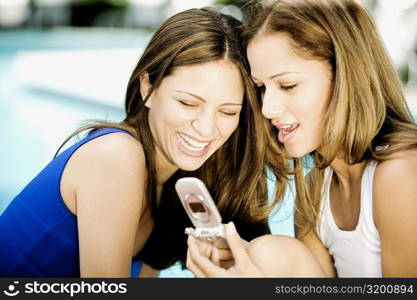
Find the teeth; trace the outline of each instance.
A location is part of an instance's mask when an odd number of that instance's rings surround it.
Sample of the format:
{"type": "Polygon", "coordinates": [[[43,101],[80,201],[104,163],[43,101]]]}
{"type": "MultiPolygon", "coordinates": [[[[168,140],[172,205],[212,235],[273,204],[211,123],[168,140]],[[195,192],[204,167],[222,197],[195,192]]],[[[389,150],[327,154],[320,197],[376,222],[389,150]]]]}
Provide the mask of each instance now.
{"type": "Polygon", "coordinates": [[[189,137],[184,135],[180,133],[175,134],[177,135],[177,136],[180,140],[180,142],[183,146],[192,151],[200,151],[204,149],[209,143],[209,142],[202,143],[194,140],[189,137]]]}
{"type": "Polygon", "coordinates": [[[289,124],[291,125],[287,125],[280,127],[280,131],[281,131],[285,134],[287,134],[293,130],[296,125],[297,124],[289,124]]]}

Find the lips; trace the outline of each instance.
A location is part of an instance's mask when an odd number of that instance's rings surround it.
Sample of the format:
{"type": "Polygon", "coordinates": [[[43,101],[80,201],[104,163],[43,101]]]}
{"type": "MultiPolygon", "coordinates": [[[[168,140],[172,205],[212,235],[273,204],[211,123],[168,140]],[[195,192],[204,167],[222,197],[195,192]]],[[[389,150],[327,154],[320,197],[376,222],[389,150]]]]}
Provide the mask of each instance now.
{"type": "Polygon", "coordinates": [[[276,125],[274,124],[278,129],[279,131],[278,138],[281,143],[285,143],[289,141],[295,134],[298,128],[299,128],[299,124],[298,123],[284,124],[281,123],[276,125]]]}
{"type": "Polygon", "coordinates": [[[185,134],[177,132],[176,134],[177,138],[177,145],[180,151],[189,156],[199,157],[204,155],[206,154],[208,150],[208,146],[210,143],[209,141],[203,142],[195,139],[185,134]]]}
{"type": "Polygon", "coordinates": [[[289,133],[297,127],[298,127],[298,124],[294,123],[292,124],[285,125],[280,127],[279,130],[283,132],[283,134],[287,134],[289,133]]]}

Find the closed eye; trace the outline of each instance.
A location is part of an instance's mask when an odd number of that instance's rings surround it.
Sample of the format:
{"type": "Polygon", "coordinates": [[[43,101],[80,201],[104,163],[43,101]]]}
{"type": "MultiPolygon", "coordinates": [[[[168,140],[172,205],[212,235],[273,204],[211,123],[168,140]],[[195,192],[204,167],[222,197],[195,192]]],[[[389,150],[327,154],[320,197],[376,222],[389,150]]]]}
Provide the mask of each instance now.
{"type": "Polygon", "coordinates": [[[223,115],[231,116],[235,116],[239,113],[235,112],[226,112],[222,111],[221,113],[225,114],[223,115]]]}
{"type": "Polygon", "coordinates": [[[298,84],[295,84],[291,85],[281,85],[280,88],[285,91],[288,91],[296,87],[297,85],[298,84]]]}
{"type": "Polygon", "coordinates": [[[184,106],[189,107],[197,107],[197,105],[191,102],[184,101],[182,100],[178,100],[178,102],[184,106]]]}

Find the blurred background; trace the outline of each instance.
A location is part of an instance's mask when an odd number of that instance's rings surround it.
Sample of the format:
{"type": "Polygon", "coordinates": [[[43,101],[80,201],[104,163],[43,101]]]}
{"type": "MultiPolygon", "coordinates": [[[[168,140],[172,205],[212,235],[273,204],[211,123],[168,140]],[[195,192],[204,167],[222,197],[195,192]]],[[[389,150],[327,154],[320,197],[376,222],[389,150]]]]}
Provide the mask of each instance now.
{"type": "MultiPolygon", "coordinates": [[[[8,203],[52,158],[57,149],[68,135],[88,119],[103,119],[120,122],[123,118],[124,93],[129,76],[156,27],[173,14],[192,7],[214,6],[219,10],[243,20],[241,9],[246,0],[58,0],[0,0],[0,214],[8,203]]],[[[417,0],[362,0],[363,4],[367,7],[374,17],[403,84],[409,106],[417,120],[417,0]]],[[[292,194],[270,218],[271,232],[292,235],[292,194]]],[[[161,277],[184,276],[192,276],[175,266],[162,272],[161,277]]],[[[273,183],[271,179],[270,184],[272,194],[273,183]]]]}

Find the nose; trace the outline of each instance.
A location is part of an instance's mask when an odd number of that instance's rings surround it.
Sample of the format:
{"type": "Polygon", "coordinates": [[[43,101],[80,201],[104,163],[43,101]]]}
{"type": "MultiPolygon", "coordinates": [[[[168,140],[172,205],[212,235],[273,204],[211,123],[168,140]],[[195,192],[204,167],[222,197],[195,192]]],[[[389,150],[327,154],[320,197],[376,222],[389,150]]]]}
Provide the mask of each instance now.
{"type": "Polygon", "coordinates": [[[215,114],[209,113],[203,113],[205,114],[200,114],[197,119],[192,120],[191,124],[194,129],[203,137],[214,137],[217,131],[216,117],[215,114]]]}
{"type": "Polygon", "coordinates": [[[281,99],[277,94],[272,92],[267,89],[266,89],[263,96],[262,103],[262,113],[267,119],[271,119],[280,115],[286,110],[286,106],[285,105],[281,99]]]}

